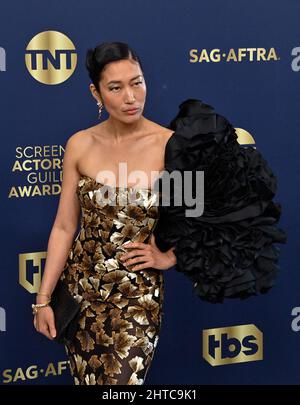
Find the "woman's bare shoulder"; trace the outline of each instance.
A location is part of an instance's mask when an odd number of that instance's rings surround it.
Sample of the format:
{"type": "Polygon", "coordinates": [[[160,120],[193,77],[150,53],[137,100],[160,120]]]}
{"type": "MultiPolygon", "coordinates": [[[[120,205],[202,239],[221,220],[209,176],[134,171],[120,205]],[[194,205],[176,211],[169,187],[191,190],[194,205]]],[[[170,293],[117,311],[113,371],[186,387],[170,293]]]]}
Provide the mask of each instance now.
{"type": "Polygon", "coordinates": [[[174,132],[174,131],[169,129],[169,128],[164,127],[160,127],[162,128],[161,134],[162,140],[164,145],[166,145],[169,140],[173,134],[174,132]]]}
{"type": "Polygon", "coordinates": [[[167,137],[171,136],[174,132],[174,131],[168,128],[164,127],[161,128],[163,128],[163,132],[164,136],[168,136],[167,137]]]}
{"type": "Polygon", "coordinates": [[[165,128],[165,130],[163,134],[163,140],[164,146],[165,148],[169,140],[172,136],[174,132],[174,131],[167,128],[165,128]]]}
{"type": "Polygon", "coordinates": [[[158,133],[161,137],[163,141],[167,141],[172,135],[174,132],[174,131],[159,124],[153,121],[150,121],[152,125],[153,132],[158,133]]]}
{"type": "Polygon", "coordinates": [[[67,145],[71,145],[69,146],[73,148],[78,148],[82,150],[82,147],[87,146],[87,147],[92,143],[93,139],[93,135],[99,128],[99,124],[78,131],[70,136],[67,140],[67,145]]]}

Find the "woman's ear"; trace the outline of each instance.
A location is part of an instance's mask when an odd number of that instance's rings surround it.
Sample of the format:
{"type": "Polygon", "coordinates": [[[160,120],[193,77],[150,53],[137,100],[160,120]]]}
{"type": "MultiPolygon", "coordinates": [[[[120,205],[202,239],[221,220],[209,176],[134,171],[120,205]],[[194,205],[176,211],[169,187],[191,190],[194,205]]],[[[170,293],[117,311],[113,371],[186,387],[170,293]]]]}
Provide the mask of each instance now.
{"type": "Polygon", "coordinates": [[[98,102],[100,101],[102,104],[102,101],[98,91],[97,90],[94,84],[92,82],[89,86],[91,93],[95,100],[98,102]]]}

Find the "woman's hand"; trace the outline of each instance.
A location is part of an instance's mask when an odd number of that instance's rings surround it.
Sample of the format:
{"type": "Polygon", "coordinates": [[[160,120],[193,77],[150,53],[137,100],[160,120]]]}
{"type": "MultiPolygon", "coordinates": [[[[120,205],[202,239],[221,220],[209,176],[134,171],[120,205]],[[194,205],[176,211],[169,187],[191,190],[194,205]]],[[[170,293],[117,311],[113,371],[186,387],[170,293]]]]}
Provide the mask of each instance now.
{"type": "Polygon", "coordinates": [[[123,264],[126,266],[131,265],[129,266],[135,265],[131,269],[132,271],[150,268],[153,268],[161,270],[166,270],[175,265],[176,263],[176,257],[173,252],[174,246],[165,252],[161,252],[156,245],[154,236],[152,233],[150,240],[150,244],[143,243],[139,242],[133,242],[125,243],[122,247],[133,249],[129,252],[125,254],[120,258],[123,264]]]}
{"type": "Polygon", "coordinates": [[[44,335],[51,340],[53,340],[56,335],[55,320],[53,311],[51,307],[49,306],[45,306],[47,307],[42,307],[37,309],[37,313],[35,314],[33,323],[36,330],[44,335]]]}

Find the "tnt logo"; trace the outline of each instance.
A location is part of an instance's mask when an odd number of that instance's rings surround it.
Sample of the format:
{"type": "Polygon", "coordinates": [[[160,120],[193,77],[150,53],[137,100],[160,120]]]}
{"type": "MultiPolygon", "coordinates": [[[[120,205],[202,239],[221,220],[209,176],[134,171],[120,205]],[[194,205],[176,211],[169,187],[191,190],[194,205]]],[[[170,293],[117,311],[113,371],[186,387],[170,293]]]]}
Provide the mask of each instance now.
{"type": "Polygon", "coordinates": [[[203,339],[202,343],[203,347],[203,356],[206,361],[213,366],[261,360],[263,359],[263,334],[253,323],[248,325],[243,325],[203,330],[203,339]]]}
{"type": "Polygon", "coordinates": [[[77,53],[74,44],[67,36],[60,32],[54,31],[45,31],[38,34],[31,39],[27,46],[25,54],[25,64],[31,76],[41,83],[50,85],[59,84],[67,80],[72,75],[75,70],[77,62],[77,53]]]}
{"type": "Polygon", "coordinates": [[[0,332],[2,332],[6,331],[6,313],[4,308],[0,307],[0,332]]]}
{"type": "Polygon", "coordinates": [[[4,48],[0,47],[0,71],[6,71],[6,53],[4,48]]]}
{"type": "Polygon", "coordinates": [[[41,281],[42,274],[42,270],[44,266],[44,262],[46,258],[47,252],[38,252],[36,253],[25,253],[19,254],[19,282],[28,292],[33,293],[37,293],[39,289],[41,281]]]}

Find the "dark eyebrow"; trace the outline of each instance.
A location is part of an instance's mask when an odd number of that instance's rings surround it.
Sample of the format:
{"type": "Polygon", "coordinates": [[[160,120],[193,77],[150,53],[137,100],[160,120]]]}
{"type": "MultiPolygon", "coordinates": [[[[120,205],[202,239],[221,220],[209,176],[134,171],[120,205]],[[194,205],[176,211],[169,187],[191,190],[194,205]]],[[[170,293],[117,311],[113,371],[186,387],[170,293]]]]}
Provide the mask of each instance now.
{"type": "MultiPolygon", "coordinates": [[[[106,84],[108,85],[112,83],[119,83],[123,82],[118,80],[114,80],[109,82],[106,84]]],[[[138,77],[142,77],[142,75],[137,75],[139,76],[136,76],[129,80],[131,81],[137,79],[138,77]]]]}

